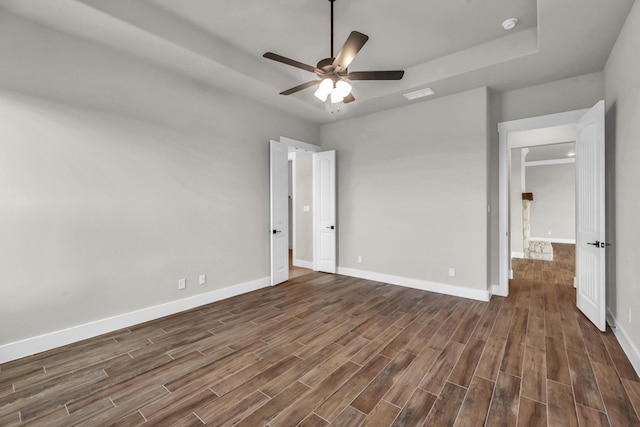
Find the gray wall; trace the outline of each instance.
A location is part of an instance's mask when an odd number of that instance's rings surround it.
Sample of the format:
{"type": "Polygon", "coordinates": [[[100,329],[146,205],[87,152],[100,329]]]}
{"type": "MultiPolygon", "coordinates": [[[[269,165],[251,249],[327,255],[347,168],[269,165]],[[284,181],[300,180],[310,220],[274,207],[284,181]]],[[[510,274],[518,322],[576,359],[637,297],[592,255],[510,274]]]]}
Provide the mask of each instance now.
{"type": "MultiPolygon", "coordinates": [[[[268,275],[268,140],[284,135],[312,143],[321,141],[318,127],[225,92],[214,90],[92,43],[84,42],[0,13],[0,141],[0,213],[4,231],[0,241],[1,279],[0,296],[0,324],[13,326],[0,329],[0,344],[259,278],[268,275]],[[201,272],[209,275],[206,287],[192,286],[201,272]],[[187,291],[177,291],[177,278],[188,278],[187,291]]],[[[621,319],[631,307],[634,323],[623,325],[636,347],[640,347],[640,296],[635,285],[640,274],[637,225],[638,134],[640,7],[635,4],[604,71],[489,96],[490,127],[487,132],[486,90],[481,89],[322,127],[323,146],[338,149],[339,215],[339,265],[485,289],[479,278],[486,277],[486,192],[490,190],[491,282],[497,283],[498,122],[589,107],[606,96],[608,112],[607,141],[610,182],[617,194],[610,207],[616,225],[608,224],[614,240],[613,276],[608,285],[610,308],[621,319]],[[489,186],[487,190],[486,132],[489,136],[489,186]],[[448,278],[446,268],[457,267],[458,277],[448,278]],[[364,255],[364,264],[356,264],[356,255],[364,255]]]]}
{"type": "Polygon", "coordinates": [[[87,41],[83,41],[0,13],[0,212],[2,231],[0,249],[0,344],[11,342],[269,276],[269,141],[283,135],[309,142],[319,142],[319,127],[225,92],[214,90],[87,41]],[[206,272],[209,282],[203,286],[197,285],[197,276],[206,272]],[[187,289],[179,292],[176,281],[187,278],[187,289]]]}
{"type": "Polygon", "coordinates": [[[501,122],[592,107],[600,100],[604,99],[604,76],[603,72],[598,72],[516,90],[491,94],[489,102],[490,128],[490,169],[489,178],[491,209],[491,284],[498,284],[498,151],[498,143],[497,124],[501,122]]]}
{"type": "Polygon", "coordinates": [[[487,92],[483,88],[324,126],[321,127],[323,149],[338,149],[337,169],[338,183],[338,266],[484,290],[487,286],[487,92]],[[456,277],[448,277],[448,267],[457,268],[456,277]],[[363,264],[356,263],[358,255],[363,256],[363,264]]]}
{"type": "Polygon", "coordinates": [[[311,263],[313,262],[313,213],[312,162],[313,158],[311,153],[300,150],[296,150],[296,169],[295,173],[296,187],[296,193],[294,202],[296,213],[296,249],[295,259],[311,263]],[[304,212],[304,206],[308,206],[309,210],[304,212]]]}
{"type": "Polygon", "coordinates": [[[640,348],[640,288],[638,284],[640,276],[640,228],[638,224],[638,212],[640,212],[640,200],[638,196],[640,147],[640,6],[635,2],[605,67],[605,77],[607,116],[606,131],[607,147],[608,179],[607,188],[612,196],[609,200],[607,235],[607,241],[613,244],[607,251],[608,257],[608,307],[619,323],[617,332],[622,332],[628,336],[636,349],[640,348]],[[631,322],[627,317],[631,309],[631,322]]]}
{"type": "Polygon", "coordinates": [[[534,200],[531,205],[531,238],[548,240],[561,239],[575,240],[575,163],[528,166],[526,168],[526,192],[533,192],[534,200]]]}

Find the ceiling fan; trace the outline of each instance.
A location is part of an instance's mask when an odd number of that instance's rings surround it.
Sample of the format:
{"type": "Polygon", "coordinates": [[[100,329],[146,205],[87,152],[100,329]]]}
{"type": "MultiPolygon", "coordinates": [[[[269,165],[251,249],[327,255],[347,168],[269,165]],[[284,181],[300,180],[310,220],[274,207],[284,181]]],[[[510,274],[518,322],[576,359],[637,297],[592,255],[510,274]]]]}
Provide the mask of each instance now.
{"type": "Polygon", "coordinates": [[[344,80],[401,80],[404,74],[403,70],[389,71],[361,71],[349,72],[347,68],[370,37],[357,31],[351,32],[338,54],[334,58],[333,39],[333,4],[336,0],[328,0],[331,4],[331,57],[320,60],[316,67],[311,66],[289,58],[270,52],[265,53],[263,57],[308,71],[316,74],[318,79],[301,84],[279,93],[283,95],[289,95],[304,89],[319,85],[314,95],[324,102],[330,96],[332,103],[342,102],[347,103],[354,101],[354,97],[351,93],[351,85],[344,80]]]}

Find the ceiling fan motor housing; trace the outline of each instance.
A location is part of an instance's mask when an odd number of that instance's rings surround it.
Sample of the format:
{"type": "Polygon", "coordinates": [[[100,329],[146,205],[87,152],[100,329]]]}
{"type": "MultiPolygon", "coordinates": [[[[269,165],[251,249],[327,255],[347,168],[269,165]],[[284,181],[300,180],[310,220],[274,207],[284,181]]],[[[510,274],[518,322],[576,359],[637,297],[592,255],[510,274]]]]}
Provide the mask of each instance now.
{"type": "Polygon", "coordinates": [[[322,79],[326,78],[330,78],[335,81],[348,73],[348,69],[341,70],[340,72],[336,72],[335,66],[333,64],[336,58],[326,58],[318,62],[317,67],[315,72],[318,77],[322,79]]]}

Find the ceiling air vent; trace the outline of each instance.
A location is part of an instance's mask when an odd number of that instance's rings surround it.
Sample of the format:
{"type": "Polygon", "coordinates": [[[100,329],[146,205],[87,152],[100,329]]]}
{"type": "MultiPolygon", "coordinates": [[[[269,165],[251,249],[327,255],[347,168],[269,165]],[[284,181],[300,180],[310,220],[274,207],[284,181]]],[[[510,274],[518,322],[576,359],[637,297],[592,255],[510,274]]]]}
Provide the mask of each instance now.
{"type": "Polygon", "coordinates": [[[436,93],[430,88],[426,88],[422,89],[407,93],[403,94],[404,97],[408,100],[412,100],[417,99],[423,97],[434,95],[436,93]]]}

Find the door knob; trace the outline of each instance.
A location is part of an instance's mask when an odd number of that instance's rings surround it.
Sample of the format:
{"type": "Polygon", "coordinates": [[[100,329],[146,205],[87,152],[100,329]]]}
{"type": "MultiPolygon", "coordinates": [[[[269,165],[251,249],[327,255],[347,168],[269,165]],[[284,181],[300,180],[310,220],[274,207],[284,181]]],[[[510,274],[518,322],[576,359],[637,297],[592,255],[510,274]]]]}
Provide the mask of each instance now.
{"type": "Polygon", "coordinates": [[[280,233],[283,231],[279,230],[275,230],[275,229],[271,232],[274,234],[280,233]]]}
{"type": "Polygon", "coordinates": [[[610,245],[612,244],[603,242],[597,241],[595,242],[586,243],[589,245],[592,245],[597,247],[604,248],[607,246],[612,246],[610,245]]]}
{"type": "Polygon", "coordinates": [[[336,228],[332,225],[332,226],[325,227],[328,229],[332,229],[332,230],[336,228]]]}

